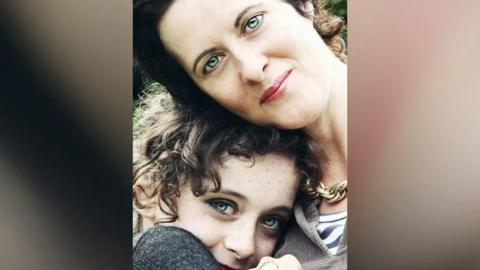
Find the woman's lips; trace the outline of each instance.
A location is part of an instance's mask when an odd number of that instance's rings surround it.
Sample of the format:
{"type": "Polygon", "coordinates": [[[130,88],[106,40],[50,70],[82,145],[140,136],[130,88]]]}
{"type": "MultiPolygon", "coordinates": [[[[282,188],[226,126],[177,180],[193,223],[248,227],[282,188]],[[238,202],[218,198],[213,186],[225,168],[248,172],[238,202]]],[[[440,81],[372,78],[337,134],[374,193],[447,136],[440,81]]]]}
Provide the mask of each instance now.
{"type": "Polygon", "coordinates": [[[260,104],[268,103],[275,100],[281,96],[285,90],[288,82],[288,78],[292,70],[288,70],[278,77],[274,82],[274,84],[265,91],[260,100],[260,104]]]}

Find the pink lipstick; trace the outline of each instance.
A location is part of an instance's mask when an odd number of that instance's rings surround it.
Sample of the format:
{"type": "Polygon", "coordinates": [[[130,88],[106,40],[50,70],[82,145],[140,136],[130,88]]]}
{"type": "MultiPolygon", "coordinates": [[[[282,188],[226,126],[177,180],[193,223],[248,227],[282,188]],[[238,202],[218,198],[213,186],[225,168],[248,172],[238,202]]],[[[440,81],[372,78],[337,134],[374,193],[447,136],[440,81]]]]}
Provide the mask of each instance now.
{"type": "Polygon", "coordinates": [[[263,104],[271,102],[281,97],[285,90],[288,82],[288,78],[292,71],[293,70],[288,70],[281,75],[274,81],[273,85],[266,90],[262,96],[260,100],[260,104],[263,104]]]}

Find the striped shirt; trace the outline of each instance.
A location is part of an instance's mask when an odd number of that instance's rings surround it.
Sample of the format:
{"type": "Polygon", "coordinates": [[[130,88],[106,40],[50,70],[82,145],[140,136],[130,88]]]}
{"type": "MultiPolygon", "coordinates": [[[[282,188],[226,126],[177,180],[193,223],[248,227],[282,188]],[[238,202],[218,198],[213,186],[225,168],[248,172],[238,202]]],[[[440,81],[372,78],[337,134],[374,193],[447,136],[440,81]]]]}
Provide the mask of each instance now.
{"type": "Polygon", "coordinates": [[[317,226],[317,230],[321,238],[324,242],[332,254],[337,254],[338,245],[344,229],[347,217],[347,211],[343,212],[330,214],[320,215],[319,222],[317,226]]]}

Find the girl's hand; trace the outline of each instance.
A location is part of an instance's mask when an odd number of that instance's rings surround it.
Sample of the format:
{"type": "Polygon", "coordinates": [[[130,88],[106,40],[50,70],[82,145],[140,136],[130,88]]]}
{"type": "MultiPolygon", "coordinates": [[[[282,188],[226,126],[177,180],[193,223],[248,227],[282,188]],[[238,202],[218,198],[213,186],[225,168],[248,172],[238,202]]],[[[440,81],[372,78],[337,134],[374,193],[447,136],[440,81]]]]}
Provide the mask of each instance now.
{"type": "Polygon", "coordinates": [[[302,267],[299,261],[292,255],[285,255],[279,258],[266,257],[262,258],[257,267],[249,270],[302,270],[302,267]]]}

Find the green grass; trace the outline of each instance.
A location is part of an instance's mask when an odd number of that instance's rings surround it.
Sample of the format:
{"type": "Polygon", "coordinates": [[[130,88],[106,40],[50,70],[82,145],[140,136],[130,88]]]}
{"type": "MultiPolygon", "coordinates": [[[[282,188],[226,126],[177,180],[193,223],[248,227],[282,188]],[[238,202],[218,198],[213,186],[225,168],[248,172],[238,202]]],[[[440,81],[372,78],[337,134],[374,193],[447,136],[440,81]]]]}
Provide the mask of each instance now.
{"type": "Polygon", "coordinates": [[[150,95],[158,93],[162,91],[166,91],[165,87],[160,84],[156,82],[146,82],[145,84],[147,85],[142,92],[141,96],[138,99],[133,106],[133,139],[135,140],[143,132],[145,128],[139,120],[142,118],[145,106],[145,99],[150,95]]]}

